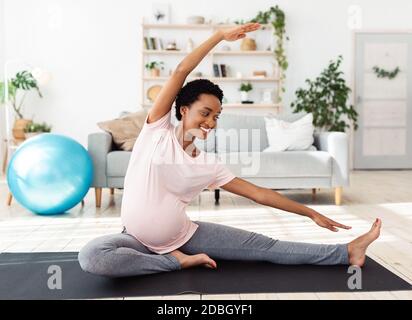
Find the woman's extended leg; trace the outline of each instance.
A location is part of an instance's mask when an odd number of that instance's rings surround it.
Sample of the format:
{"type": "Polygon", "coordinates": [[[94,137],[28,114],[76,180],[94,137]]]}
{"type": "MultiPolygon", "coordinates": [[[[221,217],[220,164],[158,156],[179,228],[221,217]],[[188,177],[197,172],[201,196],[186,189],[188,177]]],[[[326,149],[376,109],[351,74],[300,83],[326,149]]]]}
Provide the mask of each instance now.
{"type": "Polygon", "coordinates": [[[309,264],[324,265],[349,264],[349,260],[347,244],[338,244],[334,245],[324,244],[314,244],[283,241],[276,240],[261,234],[227,226],[208,222],[195,221],[199,226],[192,238],[179,249],[182,253],[191,255],[199,253],[204,253],[208,255],[213,259],[234,260],[243,260],[266,261],[279,264],[309,264]]]}
{"type": "Polygon", "coordinates": [[[112,277],[117,277],[142,275],[167,271],[179,270],[181,268],[180,264],[176,258],[170,254],[160,255],[152,253],[142,244],[132,236],[123,232],[118,234],[102,236],[92,240],[81,249],[79,253],[78,258],[81,267],[84,271],[95,274],[112,277]]]}

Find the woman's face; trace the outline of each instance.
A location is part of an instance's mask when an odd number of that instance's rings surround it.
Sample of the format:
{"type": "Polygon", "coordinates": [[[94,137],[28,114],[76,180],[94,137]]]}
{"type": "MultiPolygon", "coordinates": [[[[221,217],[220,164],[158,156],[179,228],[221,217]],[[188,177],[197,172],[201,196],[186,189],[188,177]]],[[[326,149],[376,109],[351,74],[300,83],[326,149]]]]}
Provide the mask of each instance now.
{"type": "Polygon", "coordinates": [[[185,133],[185,137],[190,137],[192,136],[200,139],[205,140],[210,131],[216,127],[217,121],[222,109],[221,104],[218,98],[211,94],[202,94],[198,96],[198,100],[193,103],[190,108],[186,107],[181,107],[180,110],[182,115],[183,129],[185,133]]]}

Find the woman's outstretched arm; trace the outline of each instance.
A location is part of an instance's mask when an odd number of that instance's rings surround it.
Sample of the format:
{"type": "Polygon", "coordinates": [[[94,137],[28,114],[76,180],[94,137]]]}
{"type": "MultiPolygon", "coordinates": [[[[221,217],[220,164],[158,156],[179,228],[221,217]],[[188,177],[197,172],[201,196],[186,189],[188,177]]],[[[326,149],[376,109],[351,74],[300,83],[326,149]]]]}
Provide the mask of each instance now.
{"type": "Polygon", "coordinates": [[[336,232],[339,228],[346,229],[350,229],[351,227],[341,224],[328,218],[314,210],[290,199],[271,189],[260,187],[240,178],[235,178],[228,183],[222,186],[221,188],[232,193],[242,196],[252,200],[257,203],[279,209],[311,218],[315,223],[322,227],[336,232]]]}
{"type": "Polygon", "coordinates": [[[149,112],[148,123],[154,122],[162,117],[169,112],[175,99],[177,94],[183,85],[187,77],[197,66],[203,59],[217,44],[223,40],[230,41],[234,41],[245,37],[246,33],[254,31],[260,28],[259,23],[249,23],[237,27],[226,29],[217,30],[213,35],[196,48],[181,61],[161,90],[149,112]]]}

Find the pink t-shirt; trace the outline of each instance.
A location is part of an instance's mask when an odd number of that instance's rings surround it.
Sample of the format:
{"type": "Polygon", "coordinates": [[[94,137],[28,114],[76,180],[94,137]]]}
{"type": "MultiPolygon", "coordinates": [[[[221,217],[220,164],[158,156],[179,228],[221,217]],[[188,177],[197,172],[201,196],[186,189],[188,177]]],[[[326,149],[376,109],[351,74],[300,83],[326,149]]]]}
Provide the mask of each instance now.
{"type": "Polygon", "coordinates": [[[185,210],[190,201],[206,188],[217,188],[236,178],[221,162],[215,153],[209,153],[202,151],[195,157],[190,156],[179,143],[176,134],[176,128],[171,122],[171,110],[166,115],[154,122],[147,124],[147,115],[143,127],[134,145],[125,178],[121,211],[121,219],[128,232],[153,252],[160,254],[168,253],[180,247],[190,239],[199,226],[192,222],[186,214],[185,210]]]}

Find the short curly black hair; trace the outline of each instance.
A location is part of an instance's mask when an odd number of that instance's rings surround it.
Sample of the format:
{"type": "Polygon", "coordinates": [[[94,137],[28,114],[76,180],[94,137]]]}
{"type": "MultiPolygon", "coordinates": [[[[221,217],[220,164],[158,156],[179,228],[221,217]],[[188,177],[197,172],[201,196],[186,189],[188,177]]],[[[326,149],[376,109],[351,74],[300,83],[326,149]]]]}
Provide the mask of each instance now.
{"type": "Polygon", "coordinates": [[[211,94],[215,96],[219,99],[220,103],[222,103],[223,97],[223,92],[219,86],[210,81],[206,79],[197,79],[187,83],[186,85],[181,88],[176,97],[175,107],[176,111],[176,118],[180,121],[182,117],[180,110],[180,106],[186,106],[190,107],[191,104],[198,100],[198,97],[202,94],[211,94]]]}

